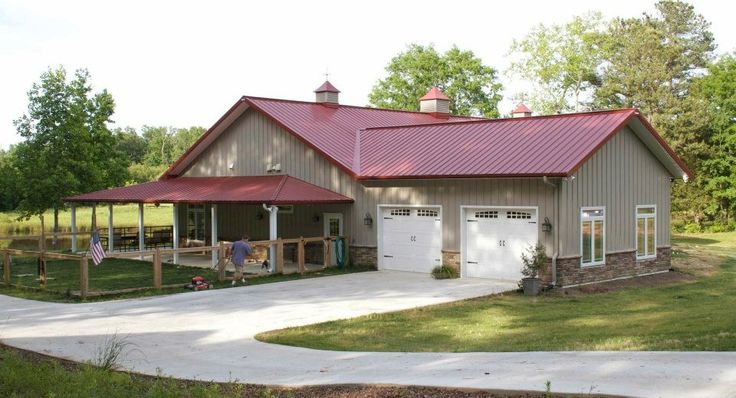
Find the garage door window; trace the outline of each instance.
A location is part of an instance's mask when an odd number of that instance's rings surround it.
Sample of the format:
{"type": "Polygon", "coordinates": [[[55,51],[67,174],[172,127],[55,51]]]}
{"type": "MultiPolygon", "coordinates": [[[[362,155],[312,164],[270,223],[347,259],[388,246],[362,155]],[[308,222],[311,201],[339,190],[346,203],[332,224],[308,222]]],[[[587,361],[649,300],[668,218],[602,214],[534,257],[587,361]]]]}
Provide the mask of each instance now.
{"type": "Polygon", "coordinates": [[[636,233],[637,259],[656,258],[656,206],[637,206],[636,213],[636,233]]]}
{"type": "Polygon", "coordinates": [[[581,265],[586,266],[601,265],[605,263],[605,208],[581,208],[581,265]]]}

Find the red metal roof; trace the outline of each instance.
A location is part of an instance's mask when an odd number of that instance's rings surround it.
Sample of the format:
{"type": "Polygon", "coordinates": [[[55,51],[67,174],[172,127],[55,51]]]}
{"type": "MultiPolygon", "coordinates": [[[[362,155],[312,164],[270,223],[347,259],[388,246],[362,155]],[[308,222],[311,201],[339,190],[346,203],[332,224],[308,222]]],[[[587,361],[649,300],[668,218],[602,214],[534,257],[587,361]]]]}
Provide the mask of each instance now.
{"type": "Polygon", "coordinates": [[[329,92],[337,93],[341,92],[328,81],[325,81],[321,86],[314,91],[316,93],[325,92],[329,92]]]}
{"type": "Polygon", "coordinates": [[[353,199],[287,175],[269,175],[271,176],[225,177],[184,177],[168,179],[94,192],[66,198],[66,202],[101,202],[124,203],[229,203],[278,205],[283,204],[351,203],[353,199]]]}
{"type": "Polygon", "coordinates": [[[403,178],[559,176],[570,176],[613,135],[629,122],[641,127],[638,131],[653,137],[656,143],[648,143],[659,159],[667,162],[674,177],[693,174],[636,109],[630,109],[506,119],[486,119],[452,116],[444,120],[425,113],[389,110],[341,105],[333,108],[314,103],[245,96],[237,103],[180,158],[167,171],[162,178],[171,178],[181,174],[195,158],[247,108],[252,108],[266,116],[356,179],[403,178]]]}
{"type": "Polygon", "coordinates": [[[420,98],[420,101],[427,100],[432,100],[436,99],[447,100],[449,101],[449,98],[440,90],[437,87],[433,86],[424,96],[420,98]]]}
{"type": "Polygon", "coordinates": [[[571,174],[631,118],[638,113],[634,108],[611,111],[508,119],[504,119],[386,128],[373,128],[363,131],[360,138],[360,179],[490,176],[566,176],[571,174]]]}
{"type": "MultiPolygon", "coordinates": [[[[270,117],[304,142],[338,164],[345,170],[355,176],[354,154],[356,139],[359,130],[369,127],[380,127],[402,125],[419,125],[438,122],[445,119],[439,119],[426,113],[401,111],[341,105],[335,108],[326,107],[310,102],[303,102],[251,97],[244,97],[247,103],[270,117]]],[[[451,116],[449,121],[476,120],[478,118],[451,116]]]]}
{"type": "Polygon", "coordinates": [[[532,113],[532,110],[522,103],[519,103],[516,108],[511,112],[513,113],[532,113]]]}

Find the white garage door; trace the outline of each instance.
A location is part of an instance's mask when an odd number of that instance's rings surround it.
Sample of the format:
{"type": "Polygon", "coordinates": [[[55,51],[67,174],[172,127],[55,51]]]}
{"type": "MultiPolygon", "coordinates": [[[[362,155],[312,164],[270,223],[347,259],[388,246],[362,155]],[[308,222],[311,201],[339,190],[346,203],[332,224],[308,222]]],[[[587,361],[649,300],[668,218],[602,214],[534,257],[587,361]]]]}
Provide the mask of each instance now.
{"type": "Polygon", "coordinates": [[[429,273],[436,266],[441,264],[441,216],[439,208],[392,207],[393,208],[382,208],[381,243],[381,268],[394,270],[429,273]]]}
{"type": "Polygon", "coordinates": [[[536,209],[496,209],[481,208],[477,209],[465,209],[465,252],[464,258],[465,276],[472,277],[517,280],[522,279],[521,270],[522,266],[521,257],[522,252],[530,245],[536,244],[538,238],[536,209]]]}

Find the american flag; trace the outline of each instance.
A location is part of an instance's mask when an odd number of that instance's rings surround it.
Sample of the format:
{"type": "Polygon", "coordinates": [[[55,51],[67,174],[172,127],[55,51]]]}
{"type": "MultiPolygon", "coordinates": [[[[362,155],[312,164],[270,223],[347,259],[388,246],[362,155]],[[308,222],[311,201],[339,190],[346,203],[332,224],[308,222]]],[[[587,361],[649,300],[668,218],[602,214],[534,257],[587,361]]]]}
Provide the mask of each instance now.
{"type": "Polygon", "coordinates": [[[100,241],[99,232],[96,230],[94,230],[90,244],[90,250],[92,254],[92,259],[95,266],[99,265],[106,256],[104,250],[100,241]]]}

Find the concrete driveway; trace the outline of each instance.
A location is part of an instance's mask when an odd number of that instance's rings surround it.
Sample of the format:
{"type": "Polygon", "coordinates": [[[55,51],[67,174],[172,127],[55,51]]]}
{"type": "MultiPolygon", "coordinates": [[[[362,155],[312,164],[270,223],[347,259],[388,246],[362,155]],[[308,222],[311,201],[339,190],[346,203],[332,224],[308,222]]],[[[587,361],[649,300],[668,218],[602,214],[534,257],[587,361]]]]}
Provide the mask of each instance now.
{"type": "Polygon", "coordinates": [[[248,383],[294,385],[334,383],[377,383],[512,389],[542,390],[549,379],[555,392],[597,392],[627,395],[662,397],[686,396],[719,397],[736,396],[736,353],[601,352],[513,353],[368,353],[322,351],[266,344],[255,341],[252,336],[262,331],[380,312],[385,312],[491,294],[515,288],[515,283],[470,279],[434,281],[428,275],[381,271],[311,279],[240,288],[188,293],[162,297],[89,304],[64,304],[44,303],[0,296],[0,338],[6,344],[79,361],[90,360],[107,335],[118,332],[137,346],[138,350],[130,352],[123,364],[126,368],[155,375],[159,369],[165,374],[180,378],[222,381],[237,380],[248,383]]]}

